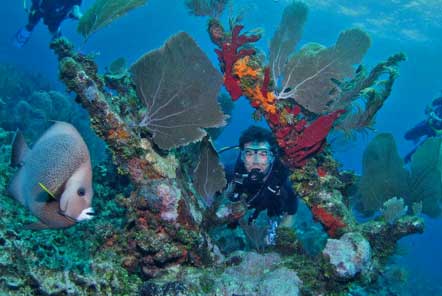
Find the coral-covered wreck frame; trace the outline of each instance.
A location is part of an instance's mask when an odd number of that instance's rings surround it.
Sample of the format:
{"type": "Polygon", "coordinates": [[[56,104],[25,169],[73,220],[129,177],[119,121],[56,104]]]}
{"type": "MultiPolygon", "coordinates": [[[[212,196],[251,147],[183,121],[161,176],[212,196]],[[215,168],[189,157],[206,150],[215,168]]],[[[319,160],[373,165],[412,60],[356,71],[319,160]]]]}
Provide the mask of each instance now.
{"type": "MultiPolygon", "coordinates": [[[[345,235],[368,241],[371,248],[370,268],[363,271],[365,279],[373,278],[387,257],[393,253],[397,240],[407,235],[423,231],[423,220],[415,216],[402,216],[393,225],[383,221],[357,222],[351,212],[347,188],[355,182],[351,173],[339,171],[339,165],[332,157],[326,141],[327,135],[334,129],[350,131],[371,125],[375,114],[388,96],[395,78],[397,64],[404,59],[403,53],[396,55],[376,67],[368,74],[359,67],[351,79],[339,77],[335,81],[323,76],[329,86],[334,84],[335,88],[325,90],[333,99],[330,104],[320,104],[321,108],[303,104],[301,99],[289,98],[288,93],[296,97],[298,89],[287,87],[278,89],[273,66],[264,66],[263,60],[256,55],[257,49],[251,45],[262,36],[242,33],[244,26],[234,23],[229,32],[224,29],[219,21],[212,19],[209,23],[210,38],[217,47],[216,51],[224,78],[224,85],[234,100],[244,95],[256,110],[255,116],[263,116],[275,135],[283,153],[283,160],[292,171],[291,178],[294,188],[311,210],[314,216],[324,227],[330,238],[338,240],[345,235]],[[384,89],[371,91],[364,111],[355,114],[350,107],[351,103],[362,94],[373,88],[382,74],[389,75],[384,89]]],[[[185,264],[198,266],[214,264],[220,257],[216,247],[212,243],[202,220],[207,208],[192,182],[191,170],[181,162],[179,147],[201,140],[206,134],[201,131],[189,141],[170,146],[170,151],[155,142],[152,132],[139,124],[146,113],[131,109],[127,102],[144,102],[149,109],[148,94],[143,94],[144,89],[129,72],[123,79],[104,78],[97,73],[97,67],[92,59],[75,51],[73,46],[64,38],[53,40],[51,46],[59,58],[60,76],[70,91],[77,93],[77,101],[89,112],[93,129],[105,140],[121,173],[130,175],[134,190],[126,201],[129,219],[128,231],[114,242],[122,259],[122,263],[127,270],[147,279],[162,277],[171,267],[185,264]]],[[[295,253],[318,267],[322,274],[320,287],[324,292],[330,286],[326,283],[336,281],[337,290],[345,289],[349,282],[361,280],[356,276],[340,281],[339,274],[329,273],[331,266],[322,259],[315,260],[307,259],[301,248],[293,247],[295,253]]],[[[350,60],[333,70],[347,74],[354,61],[354,55],[346,56],[350,60]]],[[[341,35],[342,39],[365,38],[363,33],[356,31],[341,35]]],[[[289,86],[296,73],[291,71],[282,85],[289,86]]],[[[312,62],[298,54],[298,65],[312,62]]],[[[321,74],[333,66],[330,62],[320,68],[321,74]]],[[[222,125],[221,117],[218,122],[200,128],[222,125]]],[[[301,261],[292,261],[296,267],[301,261]]],[[[283,57],[279,56],[276,60],[281,61],[283,57]]]]}

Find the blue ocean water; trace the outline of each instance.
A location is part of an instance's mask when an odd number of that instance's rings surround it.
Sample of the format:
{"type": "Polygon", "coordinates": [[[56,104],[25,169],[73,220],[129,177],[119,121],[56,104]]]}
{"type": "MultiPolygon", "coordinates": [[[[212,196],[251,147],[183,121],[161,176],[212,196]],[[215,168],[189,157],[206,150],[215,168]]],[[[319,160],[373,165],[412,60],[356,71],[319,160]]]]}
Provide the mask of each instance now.
{"type": "MultiPolygon", "coordinates": [[[[403,134],[417,122],[424,119],[424,108],[442,91],[442,38],[442,2],[437,0],[426,1],[422,0],[404,1],[398,0],[376,1],[336,1],[312,0],[306,2],[309,7],[309,15],[300,44],[308,42],[317,42],[328,46],[334,44],[340,31],[353,27],[361,27],[370,34],[372,45],[363,63],[372,66],[397,52],[405,52],[408,60],[400,65],[400,73],[390,97],[376,117],[375,131],[361,136],[354,142],[334,145],[335,155],[345,168],[360,172],[362,155],[365,146],[377,132],[391,132],[395,137],[400,154],[404,155],[412,148],[412,144],[404,140],[403,134]]],[[[101,71],[118,57],[125,57],[130,64],[146,52],[161,46],[168,37],[179,31],[186,31],[193,37],[216,66],[217,61],[213,46],[207,33],[207,19],[189,15],[182,0],[152,0],[145,6],[135,10],[96,33],[86,44],[76,31],[75,21],[67,21],[62,25],[63,34],[67,36],[86,53],[96,53],[101,71]]],[[[28,70],[41,73],[57,87],[62,90],[64,86],[58,81],[56,59],[48,45],[51,37],[42,23],[36,28],[30,41],[23,49],[15,49],[10,42],[14,33],[27,22],[21,1],[6,0],[0,12],[0,62],[17,64],[28,70]]],[[[442,243],[442,220],[426,218],[426,228],[424,234],[407,237],[399,243],[407,250],[397,261],[409,270],[410,287],[420,287],[413,295],[442,294],[442,254],[439,250],[442,243]]],[[[233,11],[243,11],[243,22],[248,30],[259,27],[264,29],[264,35],[258,46],[265,50],[272,35],[279,22],[282,11],[288,1],[260,0],[256,1],[234,1],[233,11]]],[[[252,111],[247,101],[240,99],[236,104],[231,123],[224,131],[216,144],[221,147],[235,144],[242,129],[253,123],[251,116],[252,111]]],[[[82,5],[84,10],[92,4],[93,0],[85,0],[82,5]]]]}

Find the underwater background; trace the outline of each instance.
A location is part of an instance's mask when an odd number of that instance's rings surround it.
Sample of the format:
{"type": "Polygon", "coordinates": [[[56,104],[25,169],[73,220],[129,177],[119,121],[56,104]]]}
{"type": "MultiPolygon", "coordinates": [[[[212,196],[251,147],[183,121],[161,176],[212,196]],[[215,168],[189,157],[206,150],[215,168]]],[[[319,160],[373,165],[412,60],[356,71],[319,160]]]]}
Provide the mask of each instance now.
{"type": "MultiPolygon", "coordinates": [[[[442,43],[442,2],[437,0],[429,1],[420,0],[410,1],[393,0],[385,1],[335,1],[314,0],[305,2],[309,8],[309,13],[300,44],[312,41],[331,46],[341,31],[353,27],[359,27],[368,32],[372,42],[367,54],[362,62],[366,65],[371,66],[397,52],[404,52],[408,59],[400,65],[400,75],[394,85],[391,95],[377,115],[374,130],[358,136],[354,141],[331,140],[335,158],[342,163],[343,168],[360,174],[364,149],[376,133],[389,132],[394,135],[400,155],[403,156],[413,148],[412,144],[404,139],[403,133],[425,118],[424,109],[435,97],[440,96],[442,89],[442,58],[440,54],[442,43]]],[[[85,43],[76,30],[76,22],[68,20],[62,24],[62,32],[84,53],[93,54],[101,72],[117,58],[124,57],[129,65],[133,63],[144,53],[162,46],[168,37],[180,31],[189,33],[217,68],[217,58],[207,32],[207,19],[190,15],[182,0],[150,0],[146,5],[134,10],[96,33],[85,43]]],[[[11,37],[27,20],[21,1],[5,0],[0,11],[0,65],[11,65],[10,72],[21,71],[31,74],[22,77],[35,80],[35,85],[50,84],[42,87],[65,94],[65,87],[58,78],[58,62],[53,52],[49,49],[50,36],[44,24],[37,25],[28,44],[22,50],[11,46],[11,37]]],[[[399,245],[401,252],[393,258],[394,264],[404,268],[406,275],[404,295],[442,295],[442,254],[439,249],[442,244],[442,219],[425,217],[425,230],[423,234],[411,235],[400,240],[399,245]]],[[[268,41],[278,25],[282,11],[289,1],[278,0],[240,1],[234,0],[231,10],[235,13],[241,13],[243,23],[247,29],[262,28],[264,37],[255,45],[265,51],[268,47],[268,41]]],[[[216,141],[217,148],[236,144],[241,131],[251,124],[256,124],[251,115],[253,111],[246,100],[240,99],[235,104],[230,123],[216,141]]],[[[105,160],[104,144],[91,134],[86,137],[92,155],[93,165],[105,160]]],[[[87,116],[73,101],[74,96],[70,94],[70,101],[76,113],[69,116],[83,123],[86,130],[88,125],[87,116]]],[[[21,123],[28,137],[32,137],[32,126],[21,123]]],[[[93,0],[84,0],[82,6],[84,12],[92,4],[93,0]]],[[[1,123],[21,121],[2,118],[1,123]]],[[[14,126],[0,126],[6,130],[14,130],[14,126]]],[[[229,13],[229,8],[223,16],[225,22],[229,13]]],[[[1,76],[8,72],[2,70],[1,76]]],[[[224,157],[232,159],[227,153],[224,157]]],[[[21,114],[9,114],[16,117],[21,114]]]]}

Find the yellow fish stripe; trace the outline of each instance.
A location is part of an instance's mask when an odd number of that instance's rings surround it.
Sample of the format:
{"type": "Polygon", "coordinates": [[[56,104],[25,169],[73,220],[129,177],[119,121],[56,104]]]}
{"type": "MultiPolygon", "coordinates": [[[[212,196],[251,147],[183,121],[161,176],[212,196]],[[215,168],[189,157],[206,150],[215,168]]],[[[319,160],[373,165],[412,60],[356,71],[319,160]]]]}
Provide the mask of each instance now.
{"type": "Polygon", "coordinates": [[[38,182],[39,186],[47,193],[48,193],[48,195],[55,199],[55,195],[43,184],[40,182],[38,182]]]}

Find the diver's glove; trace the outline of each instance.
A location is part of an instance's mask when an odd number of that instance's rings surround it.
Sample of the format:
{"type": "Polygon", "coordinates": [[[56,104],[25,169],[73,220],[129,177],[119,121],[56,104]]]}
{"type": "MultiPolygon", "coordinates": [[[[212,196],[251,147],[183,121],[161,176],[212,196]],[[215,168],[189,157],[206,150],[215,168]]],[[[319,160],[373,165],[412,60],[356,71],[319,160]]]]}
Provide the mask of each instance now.
{"type": "Polygon", "coordinates": [[[80,9],[79,5],[74,5],[72,9],[70,14],[69,15],[70,18],[74,19],[79,20],[81,19],[83,15],[80,9]]]}
{"type": "Polygon", "coordinates": [[[15,35],[13,39],[13,45],[18,48],[22,48],[29,40],[31,35],[31,31],[29,31],[24,27],[20,29],[19,29],[15,35]]]}

